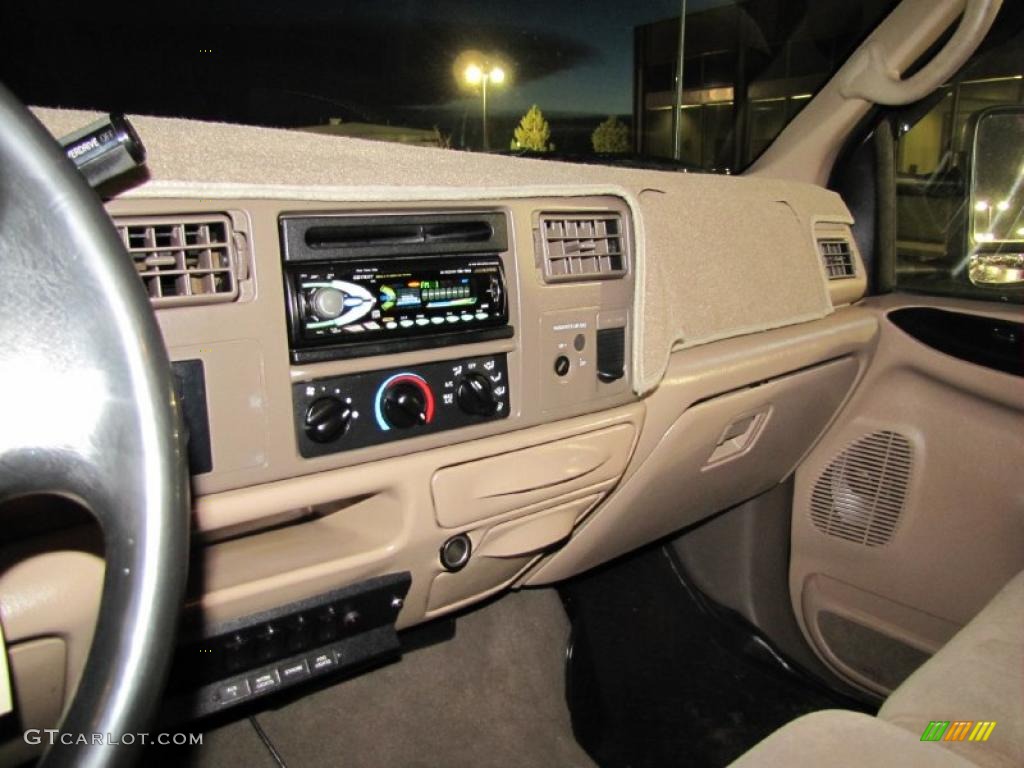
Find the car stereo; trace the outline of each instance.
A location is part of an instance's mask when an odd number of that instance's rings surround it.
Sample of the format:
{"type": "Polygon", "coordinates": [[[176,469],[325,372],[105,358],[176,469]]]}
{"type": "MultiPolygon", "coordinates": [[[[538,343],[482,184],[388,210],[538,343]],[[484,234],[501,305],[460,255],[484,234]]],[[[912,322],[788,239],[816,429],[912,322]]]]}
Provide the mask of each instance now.
{"type": "Polygon", "coordinates": [[[508,303],[501,253],[508,248],[504,215],[500,213],[467,214],[348,216],[282,216],[282,240],[292,361],[297,363],[370,355],[511,337],[514,331],[508,324],[508,303]]]}

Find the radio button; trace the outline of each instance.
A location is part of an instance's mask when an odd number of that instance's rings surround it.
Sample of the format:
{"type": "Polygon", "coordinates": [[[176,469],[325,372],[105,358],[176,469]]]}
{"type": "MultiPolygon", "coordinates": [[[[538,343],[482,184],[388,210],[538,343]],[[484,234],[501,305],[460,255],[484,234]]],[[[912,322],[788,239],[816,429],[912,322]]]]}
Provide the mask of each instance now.
{"type": "Polygon", "coordinates": [[[444,323],[444,318],[440,316],[434,316],[430,318],[430,322],[436,325],[440,325],[444,323]]]}
{"type": "Polygon", "coordinates": [[[496,276],[492,276],[490,282],[487,292],[495,305],[500,308],[503,296],[503,289],[500,279],[496,276]]]}
{"type": "Polygon", "coordinates": [[[317,316],[323,320],[335,319],[341,315],[344,310],[345,293],[337,289],[324,286],[313,291],[309,298],[310,305],[317,316]]]}
{"type": "Polygon", "coordinates": [[[416,325],[421,326],[425,326],[429,324],[430,322],[431,321],[426,318],[417,318],[415,321],[416,325]]]}

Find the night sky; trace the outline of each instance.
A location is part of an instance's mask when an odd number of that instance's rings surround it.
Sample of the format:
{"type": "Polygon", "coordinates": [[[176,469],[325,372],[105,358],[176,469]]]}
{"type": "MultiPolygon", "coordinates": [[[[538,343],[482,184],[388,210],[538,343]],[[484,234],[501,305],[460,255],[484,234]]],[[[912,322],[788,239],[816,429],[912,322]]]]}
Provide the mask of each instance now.
{"type": "MultiPolygon", "coordinates": [[[[532,102],[551,114],[628,115],[632,109],[633,27],[679,14],[679,0],[592,0],[568,2],[553,0],[409,0],[349,2],[342,0],[148,2],[87,4],[41,0],[33,3],[6,2],[0,10],[0,79],[28,103],[195,117],[273,125],[300,125],[325,122],[328,117],[429,127],[454,120],[478,108],[478,98],[458,85],[452,69],[457,54],[471,48],[500,58],[512,75],[507,86],[490,90],[492,114],[521,115],[532,102]]],[[[689,12],[726,3],[732,0],[689,0],[689,12]]]]}

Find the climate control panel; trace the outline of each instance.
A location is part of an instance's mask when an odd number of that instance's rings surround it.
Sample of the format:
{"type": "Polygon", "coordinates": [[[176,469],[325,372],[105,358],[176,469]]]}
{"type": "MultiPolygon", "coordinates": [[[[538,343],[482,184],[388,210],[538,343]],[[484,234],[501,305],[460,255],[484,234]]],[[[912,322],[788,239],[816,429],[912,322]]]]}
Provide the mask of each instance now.
{"type": "Polygon", "coordinates": [[[402,369],[389,369],[314,380],[293,385],[294,416],[300,455],[309,458],[389,442],[409,437],[463,427],[508,417],[510,403],[506,357],[502,354],[424,364],[402,369]]]}

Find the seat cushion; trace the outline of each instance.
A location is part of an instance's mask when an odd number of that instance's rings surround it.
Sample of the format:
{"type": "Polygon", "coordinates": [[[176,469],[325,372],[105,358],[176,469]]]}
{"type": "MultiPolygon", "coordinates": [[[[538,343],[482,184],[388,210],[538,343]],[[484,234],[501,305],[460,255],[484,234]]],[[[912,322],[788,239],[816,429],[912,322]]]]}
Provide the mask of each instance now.
{"type": "Polygon", "coordinates": [[[940,743],[979,765],[995,768],[1024,766],[1024,576],[1023,572],[1009,582],[988,605],[927,662],[912,674],[888,698],[879,712],[880,719],[905,729],[919,738],[931,721],[996,721],[986,742],[944,741],[940,743]]]}
{"type": "Polygon", "coordinates": [[[825,710],[800,717],[773,733],[731,764],[735,768],[759,768],[765,766],[821,766],[825,768],[862,768],[866,766],[900,766],[904,768],[970,768],[973,764],[935,743],[921,742],[919,738],[903,729],[867,715],[843,710],[825,710]]]}

